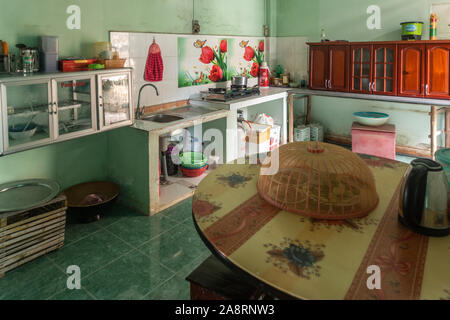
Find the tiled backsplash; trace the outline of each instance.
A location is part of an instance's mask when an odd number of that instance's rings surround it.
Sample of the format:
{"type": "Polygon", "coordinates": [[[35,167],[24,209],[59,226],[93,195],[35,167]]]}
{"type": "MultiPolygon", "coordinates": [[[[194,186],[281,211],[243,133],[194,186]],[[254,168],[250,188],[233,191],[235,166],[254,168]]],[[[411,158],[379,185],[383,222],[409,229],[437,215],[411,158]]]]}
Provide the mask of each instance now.
{"type": "MultiPolygon", "coordinates": [[[[211,44],[215,40],[227,38],[240,42],[243,37],[209,36],[198,36],[173,34],[123,32],[110,32],[110,40],[113,46],[119,50],[120,57],[127,58],[126,66],[134,68],[134,103],[137,104],[137,96],[139,89],[144,83],[144,71],[149,47],[155,37],[156,43],[160,46],[164,65],[163,81],[154,83],[158,88],[160,94],[158,97],[152,88],[147,88],[141,93],[141,104],[147,106],[187,99],[191,96],[212,87],[228,85],[231,83],[215,83],[197,86],[179,87],[178,82],[178,37],[185,37],[194,42],[196,38],[206,38],[211,44]]],[[[271,37],[265,39],[265,59],[269,64],[272,71],[279,63],[292,74],[295,81],[300,81],[307,73],[307,54],[306,37],[285,37],[277,38],[271,37]]],[[[246,37],[256,44],[262,37],[246,37]]],[[[249,86],[257,84],[257,79],[249,79],[249,86]]],[[[198,60],[198,55],[191,58],[198,60]]]]}

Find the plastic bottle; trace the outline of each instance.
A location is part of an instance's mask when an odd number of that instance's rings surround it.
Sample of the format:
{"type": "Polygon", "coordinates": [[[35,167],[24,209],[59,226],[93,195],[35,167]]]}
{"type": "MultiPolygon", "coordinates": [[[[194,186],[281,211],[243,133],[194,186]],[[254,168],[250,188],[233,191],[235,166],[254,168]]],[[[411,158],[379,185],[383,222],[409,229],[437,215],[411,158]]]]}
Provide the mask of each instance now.
{"type": "Polygon", "coordinates": [[[322,28],[321,31],[321,42],[323,42],[327,41],[325,31],[326,30],[322,28]]]}
{"type": "Polygon", "coordinates": [[[437,38],[437,17],[436,13],[431,13],[430,18],[430,40],[436,40],[437,38]]]}
{"type": "Polygon", "coordinates": [[[269,68],[266,62],[262,62],[260,67],[259,76],[259,87],[261,88],[265,88],[269,87],[269,68]]]}

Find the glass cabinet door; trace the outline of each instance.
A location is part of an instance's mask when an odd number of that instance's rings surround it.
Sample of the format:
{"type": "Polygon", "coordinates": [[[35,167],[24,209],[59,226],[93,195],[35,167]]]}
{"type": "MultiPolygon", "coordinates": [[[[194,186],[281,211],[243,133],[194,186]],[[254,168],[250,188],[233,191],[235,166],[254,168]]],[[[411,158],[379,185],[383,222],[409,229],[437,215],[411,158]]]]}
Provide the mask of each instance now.
{"type": "Polygon", "coordinates": [[[371,77],[371,46],[356,46],[352,48],[352,68],[351,91],[358,92],[370,92],[370,85],[369,85],[371,77]]]}
{"type": "Polygon", "coordinates": [[[391,95],[396,93],[396,50],[396,46],[374,46],[374,73],[373,80],[374,78],[374,83],[373,92],[381,94],[391,94],[391,95]]]}
{"type": "Polygon", "coordinates": [[[90,77],[74,78],[65,78],[53,80],[53,102],[56,107],[57,121],[55,121],[55,130],[57,137],[64,138],[69,136],[78,135],[82,132],[96,130],[95,88],[95,84],[94,77],[90,77]]]}
{"type": "Polygon", "coordinates": [[[12,150],[19,150],[29,148],[35,145],[43,144],[47,142],[53,137],[52,120],[51,95],[50,81],[28,81],[26,82],[9,83],[2,85],[3,134],[4,144],[5,151],[12,150]]]}
{"type": "Polygon", "coordinates": [[[132,123],[132,110],[130,86],[130,77],[128,73],[120,74],[99,76],[99,99],[100,129],[107,127],[113,127],[122,125],[126,122],[132,123]]]}

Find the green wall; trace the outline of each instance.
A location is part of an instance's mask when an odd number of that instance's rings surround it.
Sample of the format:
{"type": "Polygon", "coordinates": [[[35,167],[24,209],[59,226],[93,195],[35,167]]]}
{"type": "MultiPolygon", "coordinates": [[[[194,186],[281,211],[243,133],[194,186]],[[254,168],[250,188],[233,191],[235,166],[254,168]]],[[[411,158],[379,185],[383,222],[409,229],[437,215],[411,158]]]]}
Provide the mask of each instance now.
{"type": "Polygon", "coordinates": [[[320,29],[324,28],[328,38],[332,40],[367,41],[396,40],[401,40],[401,30],[400,23],[407,21],[424,21],[423,39],[428,39],[430,10],[432,4],[448,2],[448,0],[313,0],[282,0],[277,2],[277,36],[306,36],[311,41],[320,41],[320,29]],[[381,10],[381,30],[369,30],[366,25],[366,21],[369,16],[366,11],[370,5],[378,5],[381,10]]]}
{"type": "MultiPolygon", "coordinates": [[[[30,46],[37,46],[37,35],[55,35],[60,37],[60,57],[82,55],[90,56],[93,43],[97,41],[108,41],[108,31],[135,31],[167,33],[191,33],[191,29],[193,14],[193,0],[34,0],[17,0],[9,1],[3,0],[0,9],[0,39],[8,41],[12,47],[17,43],[24,43],[30,46]],[[74,4],[81,7],[81,30],[69,30],[66,26],[66,21],[69,16],[66,12],[67,6],[74,4]]],[[[202,34],[235,35],[243,35],[260,36],[264,33],[262,26],[265,20],[264,4],[265,0],[229,0],[225,1],[213,0],[194,0],[195,18],[200,22],[202,34]]]]}
{"type": "Polygon", "coordinates": [[[75,184],[92,180],[103,180],[107,178],[108,171],[106,166],[107,142],[107,137],[106,133],[102,133],[73,140],[13,154],[0,157],[0,183],[10,182],[9,181],[33,178],[47,178],[57,180],[62,189],[66,188],[75,184]]]}

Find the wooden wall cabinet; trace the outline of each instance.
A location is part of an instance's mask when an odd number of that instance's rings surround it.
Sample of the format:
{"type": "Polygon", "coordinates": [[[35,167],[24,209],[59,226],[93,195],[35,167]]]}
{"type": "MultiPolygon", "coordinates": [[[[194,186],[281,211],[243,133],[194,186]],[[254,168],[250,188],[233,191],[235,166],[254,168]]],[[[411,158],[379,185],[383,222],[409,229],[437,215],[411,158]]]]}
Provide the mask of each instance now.
{"type": "Polygon", "coordinates": [[[399,83],[398,90],[400,96],[423,97],[425,90],[424,76],[425,70],[425,45],[421,44],[407,44],[403,45],[399,45],[399,68],[398,72],[399,78],[399,83]]]}
{"type": "Polygon", "coordinates": [[[327,45],[321,44],[319,45],[312,45],[310,51],[310,69],[309,73],[310,77],[309,81],[311,89],[316,90],[348,91],[348,56],[349,48],[346,44],[332,45],[327,45]]]}
{"type": "Polygon", "coordinates": [[[425,46],[426,54],[426,64],[425,87],[425,97],[445,99],[450,99],[450,43],[446,44],[430,44],[425,46]]]}
{"type": "Polygon", "coordinates": [[[402,41],[374,42],[340,42],[310,43],[310,90],[321,90],[340,91],[363,94],[393,95],[423,98],[450,99],[450,40],[442,40],[430,41],[425,40],[412,42],[402,41]]]}

